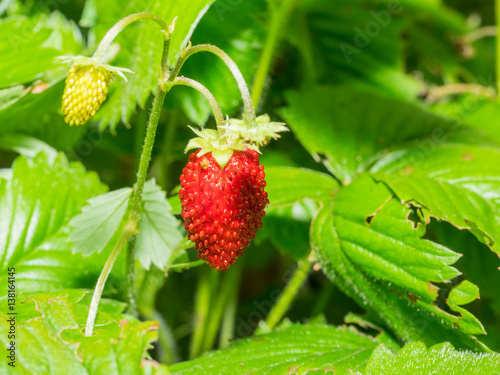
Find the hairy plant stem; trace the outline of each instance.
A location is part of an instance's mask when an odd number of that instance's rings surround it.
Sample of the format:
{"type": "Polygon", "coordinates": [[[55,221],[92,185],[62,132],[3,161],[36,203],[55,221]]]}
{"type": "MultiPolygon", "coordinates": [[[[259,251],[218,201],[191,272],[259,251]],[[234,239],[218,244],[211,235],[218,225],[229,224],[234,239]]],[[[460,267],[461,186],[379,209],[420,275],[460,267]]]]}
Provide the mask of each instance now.
{"type": "Polygon", "coordinates": [[[265,323],[270,330],[273,330],[286,313],[289,307],[308,275],[312,264],[310,260],[306,258],[298,263],[298,266],[293,275],[274,306],[267,316],[265,323]]]}
{"type": "Polygon", "coordinates": [[[270,5],[271,15],[270,26],[268,30],[267,37],[259,62],[252,89],[252,99],[256,108],[259,108],[260,101],[273,56],[278,42],[281,37],[283,28],[292,10],[298,2],[298,0],[282,0],[277,6],[270,5]]]}
{"type": "MultiPolygon", "coordinates": [[[[135,22],[142,20],[151,20],[157,23],[161,27],[163,31],[168,33],[168,26],[165,21],[161,18],[153,14],[147,13],[136,13],[128,16],[122,19],[115,24],[105,35],[98,46],[95,52],[93,57],[97,59],[101,63],[107,49],[112,42],[119,33],[126,27],[135,22]]],[[[169,39],[167,34],[166,38],[169,39]]],[[[168,47],[167,49],[167,55],[168,53],[168,47]]]]}
{"type": "Polygon", "coordinates": [[[215,118],[217,126],[222,126],[225,121],[221,110],[215,98],[211,92],[204,86],[200,83],[192,79],[184,77],[176,77],[173,81],[166,84],[166,87],[170,86],[181,85],[190,87],[195,89],[203,95],[209,103],[215,118]]]}
{"type": "Polygon", "coordinates": [[[176,77],[186,60],[191,56],[199,52],[208,52],[213,54],[220,58],[226,65],[234,76],[241,94],[244,106],[244,115],[249,124],[253,124],[256,116],[254,107],[248,87],[242,74],[235,62],[221,49],[215,46],[207,44],[202,44],[184,49],[181,54],[180,58],[171,73],[172,78],[171,81],[176,77]]]}
{"type": "Polygon", "coordinates": [[[128,304],[127,309],[127,313],[137,317],[137,306],[135,288],[136,273],[135,272],[135,252],[134,254],[135,246],[135,237],[133,236],[129,239],[129,243],[127,249],[127,298],[128,304]]]}
{"type": "MultiPolygon", "coordinates": [[[[92,336],[99,303],[105,283],[122,248],[127,241],[137,234],[140,220],[144,209],[144,203],[142,199],[142,194],[149,166],[157,128],[164,100],[167,92],[163,91],[159,85],[153,101],[151,112],[147,126],[146,134],[140,158],[137,175],[137,179],[130,198],[123,231],[106,262],[101,273],[94,291],[86,324],[85,337],[92,336]]],[[[103,39],[98,48],[99,53],[103,54],[107,46],[122,29],[131,23],[143,19],[152,19],[161,25],[163,29],[166,33],[168,28],[165,22],[156,16],[144,13],[139,13],[127,17],[117,23],[106,35],[103,39]]],[[[164,59],[162,59],[161,75],[160,79],[169,73],[163,69],[168,69],[168,64],[164,64],[164,59]]],[[[163,56],[168,56],[169,42],[169,37],[164,44],[163,56]]],[[[130,279],[134,277],[129,275],[126,279],[130,279]]],[[[127,272],[134,270],[129,268],[127,272]]],[[[169,34],[165,34],[166,39],[169,34]]]]}
{"type": "Polygon", "coordinates": [[[128,239],[126,235],[122,234],[118,241],[114,247],[103,268],[100,275],[96,286],[94,292],[90,306],[85,331],[85,336],[87,337],[92,336],[99,303],[104,287],[104,286],[115,261],[117,258],[122,248],[128,239]]]}
{"type": "Polygon", "coordinates": [[[161,142],[161,172],[158,177],[158,181],[159,185],[163,187],[167,192],[174,188],[176,184],[175,179],[173,181],[173,187],[171,182],[169,184],[170,178],[172,160],[170,155],[174,145],[176,132],[177,132],[179,115],[180,111],[177,109],[169,112],[166,126],[165,133],[161,142]]]}

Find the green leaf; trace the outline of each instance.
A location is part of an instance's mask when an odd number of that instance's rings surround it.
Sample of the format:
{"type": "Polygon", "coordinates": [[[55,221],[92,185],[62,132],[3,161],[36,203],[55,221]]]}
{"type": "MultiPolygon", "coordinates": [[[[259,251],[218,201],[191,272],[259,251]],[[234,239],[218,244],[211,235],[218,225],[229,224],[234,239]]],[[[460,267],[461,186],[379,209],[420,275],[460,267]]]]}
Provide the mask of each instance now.
{"type": "Polygon", "coordinates": [[[180,215],[182,210],[181,201],[180,201],[178,192],[181,186],[177,185],[175,189],[171,192],[171,196],[169,197],[168,198],[168,202],[171,207],[172,213],[176,215],[180,215]]]}
{"type": "Polygon", "coordinates": [[[26,94],[25,90],[23,85],[19,85],[0,90],[0,112],[5,108],[16,102],[26,94]]]}
{"type": "MultiPolygon", "coordinates": [[[[6,361],[1,361],[0,370],[3,374],[29,375],[33,374],[48,375],[60,375],[64,374],[83,375],[128,374],[132,375],[153,374],[167,374],[166,369],[155,362],[147,360],[146,351],[157,337],[158,322],[139,322],[134,318],[121,313],[124,306],[113,301],[102,300],[97,318],[95,332],[92,337],[84,337],[83,332],[88,312],[89,299],[85,295],[89,292],[78,290],[65,290],[54,293],[36,295],[23,301],[17,306],[16,327],[16,368],[8,366],[6,361]]],[[[2,345],[7,348],[8,315],[0,311],[0,329],[2,345]]]]}
{"type": "Polygon", "coordinates": [[[177,219],[172,215],[170,206],[166,198],[166,194],[156,185],[154,180],[150,180],[145,184],[143,195],[145,203],[143,215],[140,222],[140,229],[136,239],[135,245],[136,257],[140,262],[144,268],[149,269],[152,264],[163,270],[170,259],[173,251],[180,243],[183,239],[183,237],[178,229],[179,223],[177,219]]]}
{"type": "Polygon", "coordinates": [[[51,162],[57,157],[57,151],[45,143],[35,138],[28,136],[20,134],[9,134],[7,135],[0,135],[0,148],[11,151],[16,152],[22,155],[32,158],[41,152],[45,152],[51,162]]]}
{"type": "MultiPolygon", "coordinates": [[[[122,188],[90,199],[80,214],[74,217],[70,222],[71,232],[69,239],[74,245],[74,252],[78,252],[86,256],[105,250],[109,251],[116,245],[123,231],[123,227],[127,209],[132,192],[132,188],[122,188]]],[[[178,229],[179,223],[171,212],[171,208],[164,194],[153,179],[145,183],[143,192],[144,210],[139,226],[139,231],[135,243],[135,256],[145,268],[149,269],[152,263],[162,270],[170,259],[174,249],[179,245],[183,238],[178,229]]]]}
{"type": "Polygon", "coordinates": [[[409,221],[412,211],[401,203],[383,183],[376,183],[369,175],[361,175],[349,185],[340,190],[333,201],[333,207],[326,207],[318,215],[312,229],[312,242],[325,272],[337,285],[377,319],[374,323],[386,326],[404,342],[419,340],[432,344],[439,342],[446,336],[456,347],[486,350],[472,335],[485,333],[481,323],[469,313],[460,314],[464,310],[456,307],[466,301],[450,297],[448,305],[440,305],[437,300],[440,282],[445,282],[460,274],[451,266],[460,256],[444,246],[421,238],[425,233],[425,227],[421,224],[409,221]],[[445,312],[444,309],[455,310],[458,314],[445,312]]]}
{"type": "Polygon", "coordinates": [[[31,160],[23,156],[17,157],[12,168],[12,178],[0,180],[0,281],[6,283],[6,269],[15,266],[17,287],[24,292],[45,290],[73,286],[90,270],[85,269],[86,263],[81,263],[81,256],[72,256],[70,252],[71,247],[67,240],[67,225],[71,218],[76,214],[89,198],[104,191],[106,187],[100,183],[96,173],[86,171],[80,163],[69,163],[64,155],[59,154],[52,163],[46,153],[40,153],[31,160]]]}
{"type": "Polygon", "coordinates": [[[461,229],[468,229],[481,241],[500,254],[500,149],[496,148],[445,143],[432,144],[425,148],[415,146],[390,154],[378,161],[372,169],[377,178],[387,183],[402,200],[423,208],[425,216],[428,222],[431,216],[447,221],[461,229]]]}
{"type": "Polygon", "coordinates": [[[270,202],[272,208],[289,205],[306,198],[322,201],[331,199],[334,192],[339,186],[338,182],[329,175],[311,170],[288,167],[269,167],[265,169],[267,183],[266,188],[270,202]]]}
{"type": "Polygon", "coordinates": [[[72,229],[68,240],[74,244],[73,251],[77,253],[81,253],[85,256],[95,253],[99,253],[108,247],[113,247],[116,243],[121,232],[122,226],[121,226],[128,204],[132,192],[132,188],[123,188],[93,198],[88,201],[88,205],[82,208],[82,212],[71,220],[69,224],[72,229]]]}
{"type": "Polygon", "coordinates": [[[284,253],[289,253],[294,259],[299,260],[310,253],[309,229],[312,218],[317,211],[318,207],[317,201],[329,201],[338,187],[338,182],[330,176],[316,171],[289,167],[267,167],[265,171],[266,175],[266,190],[271,204],[266,208],[266,215],[263,220],[263,227],[258,233],[258,242],[269,238],[275,247],[284,253]]]}
{"type": "MultiPolygon", "coordinates": [[[[117,80],[110,85],[110,92],[108,98],[96,115],[96,120],[100,120],[101,130],[108,126],[114,131],[119,121],[127,124],[137,105],[143,107],[152,90],[158,86],[158,76],[163,44],[163,38],[158,26],[150,21],[142,21],[128,28],[119,35],[116,40],[122,47],[113,65],[129,68],[136,73],[128,76],[128,82],[117,80]]],[[[169,24],[177,17],[176,27],[170,43],[170,64],[173,65],[177,60],[179,52],[188,40],[194,28],[213,0],[197,0],[188,2],[174,1],[166,2],[158,0],[152,1],[139,0],[125,4],[108,1],[97,1],[97,12],[98,16],[96,32],[97,40],[101,39],[107,30],[122,18],[136,12],[149,12],[161,17],[169,24]]]]}
{"type": "Polygon", "coordinates": [[[484,132],[495,141],[497,145],[500,145],[500,122],[497,120],[491,120],[500,118],[500,104],[495,101],[487,101],[481,105],[478,103],[471,111],[468,107],[469,113],[460,114],[465,117],[464,122],[471,127],[484,132]]]}
{"type": "Polygon", "coordinates": [[[263,219],[263,227],[258,233],[257,241],[261,241],[269,237],[274,246],[283,253],[288,253],[297,261],[301,260],[310,253],[310,240],[309,235],[311,222],[318,209],[318,203],[309,199],[304,199],[303,201],[299,201],[290,206],[285,206],[274,208],[272,206],[266,210],[266,215],[263,219]]]}
{"type": "MultiPolygon", "coordinates": [[[[0,108],[0,118],[2,125],[0,132],[19,132],[20,127],[22,129],[26,128],[25,123],[31,120],[35,117],[41,118],[50,108],[60,108],[64,83],[56,81],[39,87],[35,86],[31,86],[25,89],[21,85],[22,91],[22,95],[13,96],[12,99],[7,99],[0,108]]],[[[6,95],[6,91],[10,91],[13,89],[5,89],[0,91],[6,95]]]]}
{"type": "Polygon", "coordinates": [[[410,373],[417,375],[457,375],[461,374],[465,375],[500,374],[500,355],[496,353],[494,354],[476,354],[465,351],[456,351],[450,343],[443,343],[435,345],[427,349],[424,343],[418,342],[414,342],[407,345],[399,351],[397,357],[383,345],[376,348],[371,357],[366,368],[365,375],[401,375],[410,373]]]}
{"type": "Polygon", "coordinates": [[[409,49],[406,53],[416,59],[415,64],[418,70],[427,73],[429,80],[437,79],[439,83],[455,81],[459,82],[464,75],[475,75],[468,71],[460,61],[463,55],[461,49],[457,47],[457,41],[464,37],[471,29],[471,25],[467,20],[464,14],[454,9],[455,7],[450,4],[445,5],[435,1],[412,2],[411,0],[402,0],[401,4],[403,11],[399,16],[407,18],[408,22],[404,32],[409,49]]]}
{"type": "Polygon", "coordinates": [[[21,95],[15,95],[9,96],[8,92],[14,89],[0,89],[0,134],[23,134],[32,136],[46,143],[59,150],[71,153],[73,148],[82,137],[85,127],[69,127],[64,121],[60,113],[62,93],[64,86],[64,82],[61,75],[57,75],[57,77],[47,83],[36,83],[26,88],[22,86],[18,86],[21,90],[21,95]],[[2,95],[7,99],[2,103],[2,95]]]}
{"type": "Polygon", "coordinates": [[[292,42],[298,46],[303,55],[307,68],[303,74],[308,74],[314,82],[338,83],[382,93],[391,97],[406,100],[413,100],[419,92],[419,83],[405,72],[402,33],[407,24],[407,20],[399,16],[399,12],[389,12],[388,2],[353,0],[339,0],[333,8],[329,0],[316,1],[304,1],[299,14],[288,26],[292,42]]]}
{"type": "Polygon", "coordinates": [[[61,13],[55,11],[49,16],[44,15],[32,18],[16,16],[5,19],[0,24],[0,48],[3,52],[0,64],[0,69],[3,73],[0,78],[0,87],[7,87],[16,84],[30,82],[37,78],[41,78],[47,71],[56,69],[61,70],[61,64],[54,57],[66,54],[78,54],[81,49],[82,39],[79,29],[72,21],[68,21],[61,13]]]}
{"type": "Polygon", "coordinates": [[[363,335],[352,329],[338,328],[321,324],[313,324],[303,325],[293,324],[287,327],[283,327],[274,332],[267,334],[240,340],[232,344],[229,348],[210,352],[194,360],[174,365],[168,368],[172,374],[199,374],[201,370],[205,374],[218,374],[225,373],[236,374],[263,373],[305,373],[315,370],[319,372],[329,371],[339,375],[349,374],[351,370],[363,370],[370,355],[378,343],[368,336],[363,335]]]}
{"type": "Polygon", "coordinates": [[[289,106],[281,111],[286,121],[305,148],[320,162],[324,154],[323,161],[335,176],[345,183],[351,181],[357,173],[366,170],[366,166],[374,155],[395,144],[407,142],[429,135],[437,128],[442,133],[452,126],[451,121],[447,122],[442,118],[413,105],[391,99],[385,99],[369,93],[356,91],[348,87],[313,86],[298,91],[288,92],[287,99],[289,106]],[[363,110],[359,109],[362,102],[363,110]]]}
{"type": "Polygon", "coordinates": [[[474,300],[475,302],[470,305],[470,309],[483,324],[488,335],[481,340],[489,347],[496,351],[499,351],[500,345],[500,327],[497,323],[500,319],[500,301],[496,285],[500,285],[500,274],[499,270],[500,262],[498,255],[488,249],[486,245],[480,243],[474,235],[468,231],[464,230],[460,231],[452,227],[452,225],[443,221],[432,220],[428,227],[428,234],[430,238],[434,238],[441,243],[453,249],[459,249],[463,256],[456,265],[463,273],[465,279],[473,280],[477,285],[481,292],[480,301],[474,300]]]}

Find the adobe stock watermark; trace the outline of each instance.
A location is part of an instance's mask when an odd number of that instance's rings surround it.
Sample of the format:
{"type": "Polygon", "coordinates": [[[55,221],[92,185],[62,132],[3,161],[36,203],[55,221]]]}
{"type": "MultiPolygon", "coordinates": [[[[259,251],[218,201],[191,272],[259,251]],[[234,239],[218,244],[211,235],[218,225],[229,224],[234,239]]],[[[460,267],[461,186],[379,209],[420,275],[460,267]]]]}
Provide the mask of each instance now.
{"type": "MultiPolygon", "coordinates": [[[[255,309],[244,319],[242,317],[238,317],[236,324],[236,337],[250,336],[258,325],[260,321],[265,320],[265,319],[277,301],[283,290],[277,288],[271,292],[269,298],[259,302],[255,299],[252,303],[255,309]]],[[[286,285],[296,271],[293,269],[289,269],[282,275],[282,280],[286,285]]]]}
{"type": "Polygon", "coordinates": [[[215,2],[212,6],[216,13],[220,21],[224,21],[226,13],[232,13],[236,8],[238,6],[243,3],[243,0],[220,0],[215,2]]]}
{"type": "MultiPolygon", "coordinates": [[[[407,154],[402,155],[403,160],[396,163],[395,168],[388,171],[392,176],[395,182],[400,183],[404,183],[413,170],[420,165],[431,158],[432,154],[436,152],[440,146],[444,145],[449,140],[449,136],[462,129],[466,130],[468,126],[464,126],[464,120],[478,110],[481,106],[481,102],[477,100],[478,95],[470,95],[465,98],[462,105],[463,107],[461,117],[457,119],[449,120],[447,126],[435,128],[424,138],[416,139],[410,142],[412,146],[407,154]]],[[[496,84],[492,76],[487,78],[483,77],[478,77],[478,82],[485,87],[489,87],[496,84]]],[[[463,155],[465,159],[469,155],[463,155]]]]}
{"type": "Polygon", "coordinates": [[[377,37],[381,32],[385,28],[390,24],[394,16],[399,14],[403,11],[403,7],[399,1],[395,0],[393,1],[389,1],[387,5],[387,9],[377,11],[373,10],[370,13],[372,20],[368,21],[363,27],[354,26],[355,35],[352,44],[344,42],[340,42],[339,46],[347,62],[351,63],[353,55],[361,53],[363,49],[369,46],[373,39],[377,37]]]}
{"type": "Polygon", "coordinates": [[[99,130],[95,129],[91,129],[86,132],[84,136],[77,144],[74,148],[66,147],[65,154],[71,159],[77,161],[82,161],[82,157],[83,158],[89,155],[98,144],[102,142],[103,138],[103,134],[99,130]]]}
{"type": "MultiPolygon", "coordinates": [[[[35,17],[27,17],[21,24],[21,26],[14,31],[9,33],[9,42],[12,49],[18,51],[30,43],[40,29],[44,27],[50,28],[50,26],[47,22],[48,16],[47,14],[46,19],[35,17]]],[[[60,6],[63,6],[70,2],[70,0],[45,0],[41,1],[41,5],[53,10],[59,10],[60,6]]]]}

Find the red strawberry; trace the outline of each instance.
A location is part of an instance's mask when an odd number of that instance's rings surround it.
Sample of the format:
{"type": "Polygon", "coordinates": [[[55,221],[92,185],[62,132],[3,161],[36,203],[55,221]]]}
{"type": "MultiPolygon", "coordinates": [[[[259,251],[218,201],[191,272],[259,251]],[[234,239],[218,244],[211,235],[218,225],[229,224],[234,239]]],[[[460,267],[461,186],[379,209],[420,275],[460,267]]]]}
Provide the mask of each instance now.
{"type": "Polygon", "coordinates": [[[251,149],[224,151],[226,155],[230,155],[228,160],[223,160],[221,168],[219,156],[214,159],[213,152],[204,153],[200,150],[190,154],[189,160],[180,178],[181,184],[179,195],[183,209],[182,214],[189,239],[194,242],[200,259],[206,260],[209,265],[217,270],[225,270],[230,266],[235,263],[237,258],[242,255],[256,234],[258,228],[262,227],[262,219],[265,214],[264,208],[269,202],[265,191],[264,168],[260,165],[257,152],[251,149]]]}

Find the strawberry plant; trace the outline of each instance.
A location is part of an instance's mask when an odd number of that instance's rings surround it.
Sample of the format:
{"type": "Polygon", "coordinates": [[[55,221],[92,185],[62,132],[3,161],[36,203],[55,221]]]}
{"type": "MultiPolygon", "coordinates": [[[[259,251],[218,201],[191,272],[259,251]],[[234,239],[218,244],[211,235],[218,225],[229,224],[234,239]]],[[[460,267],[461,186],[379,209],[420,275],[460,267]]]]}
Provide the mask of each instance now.
{"type": "Polygon", "coordinates": [[[5,349],[0,374],[324,374],[500,374],[500,130],[498,24],[500,5],[493,2],[349,0],[272,0],[114,1],[44,2],[11,0],[0,2],[0,252],[1,308],[0,339],[5,349]]]}

